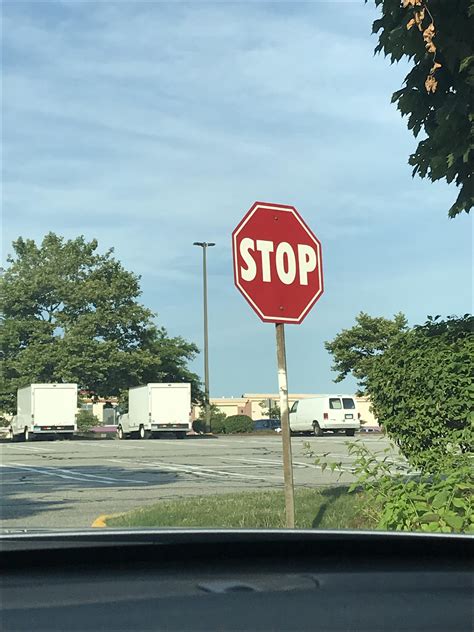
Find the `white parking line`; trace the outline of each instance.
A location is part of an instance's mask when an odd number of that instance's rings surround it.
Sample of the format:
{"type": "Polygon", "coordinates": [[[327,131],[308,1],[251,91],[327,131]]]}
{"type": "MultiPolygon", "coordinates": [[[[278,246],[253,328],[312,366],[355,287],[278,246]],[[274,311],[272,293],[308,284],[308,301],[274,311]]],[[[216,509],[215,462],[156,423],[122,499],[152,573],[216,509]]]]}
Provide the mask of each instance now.
{"type": "MultiPolygon", "coordinates": [[[[96,440],[94,441],[75,441],[73,445],[75,446],[79,446],[96,447],[101,449],[107,446],[107,448],[117,448],[117,443],[114,441],[102,441],[96,440]]],[[[146,450],[145,446],[131,445],[123,445],[123,442],[120,442],[120,449],[129,450],[146,450]]]]}
{"type": "Polygon", "coordinates": [[[51,448],[46,448],[37,446],[25,445],[18,445],[6,444],[5,447],[9,450],[19,450],[24,451],[25,449],[28,453],[29,451],[34,452],[47,452],[51,451],[54,452],[54,450],[49,449],[51,448]]]}
{"type": "Polygon", "coordinates": [[[84,479],[76,476],[72,476],[51,472],[45,471],[44,469],[29,467],[31,466],[25,466],[21,464],[11,464],[7,465],[3,464],[0,464],[0,467],[5,468],[17,469],[25,471],[33,472],[41,474],[48,476],[58,477],[60,478],[74,480],[84,482],[84,479]]]}
{"type": "MultiPolygon", "coordinates": [[[[155,461],[153,463],[134,461],[134,464],[153,469],[161,469],[191,474],[197,476],[209,478],[233,477],[257,480],[270,480],[281,481],[282,477],[251,475],[208,468],[197,466],[184,465],[180,464],[155,461]]],[[[122,463],[125,461],[118,459],[109,459],[109,461],[122,463]]]]}
{"type": "MultiPolygon", "coordinates": [[[[223,457],[219,457],[223,460],[233,460],[245,462],[252,462],[258,464],[267,464],[272,466],[276,465],[277,466],[282,467],[282,460],[261,459],[255,458],[223,457]]],[[[323,468],[319,465],[315,465],[315,464],[296,461],[293,460],[293,466],[298,466],[296,467],[303,468],[316,469],[320,470],[323,468]]],[[[335,471],[348,472],[352,472],[352,468],[348,469],[342,468],[335,468],[335,471]]]]}
{"type": "Polygon", "coordinates": [[[72,471],[60,468],[40,467],[33,467],[18,463],[6,465],[4,464],[0,464],[1,467],[6,468],[18,469],[42,474],[44,475],[74,480],[82,482],[92,482],[90,478],[107,485],[118,482],[128,482],[144,484],[149,482],[134,479],[116,478],[96,475],[80,472],[72,472],[72,471]]]}

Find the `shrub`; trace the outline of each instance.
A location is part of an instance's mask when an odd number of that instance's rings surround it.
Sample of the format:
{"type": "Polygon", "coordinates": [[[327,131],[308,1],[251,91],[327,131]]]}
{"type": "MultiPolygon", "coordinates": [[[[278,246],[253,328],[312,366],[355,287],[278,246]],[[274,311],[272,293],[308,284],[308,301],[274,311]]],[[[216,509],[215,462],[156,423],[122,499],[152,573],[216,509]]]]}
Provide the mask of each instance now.
{"type": "MultiPolygon", "coordinates": [[[[349,454],[355,458],[354,472],[356,480],[349,488],[349,492],[364,490],[368,501],[361,510],[366,518],[376,520],[378,529],[435,532],[474,532],[474,507],[473,500],[474,484],[470,457],[466,455],[446,458],[439,470],[445,471],[432,474],[415,472],[409,467],[395,469],[392,460],[394,446],[386,448],[382,454],[374,454],[361,442],[347,443],[349,454]]],[[[317,458],[315,462],[324,470],[327,466],[333,471],[343,464],[324,461],[325,456],[317,458]]],[[[308,456],[313,456],[308,443],[306,448],[308,456]]]]}
{"type": "Polygon", "coordinates": [[[78,412],[76,416],[78,431],[83,432],[87,432],[91,430],[95,426],[99,425],[100,423],[97,417],[90,411],[82,409],[78,412]]]}
{"type": "Polygon", "coordinates": [[[1,415],[0,416],[0,427],[9,427],[11,423],[7,418],[1,415]]]}
{"type": "Polygon", "coordinates": [[[226,431],[226,427],[227,419],[225,415],[222,417],[215,417],[211,419],[211,431],[214,433],[218,434],[225,433],[226,431]]]}
{"type": "MultiPolygon", "coordinates": [[[[211,432],[217,433],[224,432],[223,428],[223,424],[226,418],[227,417],[225,413],[220,411],[217,406],[212,404],[210,407],[210,420],[211,432]]],[[[197,432],[206,432],[205,411],[204,406],[200,413],[199,419],[195,420],[193,423],[193,429],[197,432]]]]}
{"type": "Polygon", "coordinates": [[[444,465],[444,456],[471,451],[473,444],[472,421],[470,417],[471,376],[474,356],[473,319],[469,314],[461,318],[450,317],[443,321],[439,317],[431,318],[423,325],[402,333],[398,337],[383,354],[376,358],[369,374],[367,385],[376,417],[413,466],[432,473],[440,470],[438,464],[444,465]]]}
{"type": "Polygon", "coordinates": [[[193,421],[192,426],[194,431],[198,433],[203,433],[206,431],[205,422],[203,419],[199,418],[193,421]]]}
{"type": "Polygon", "coordinates": [[[224,431],[226,434],[243,433],[248,433],[253,431],[254,424],[252,420],[249,416],[245,415],[234,415],[227,417],[224,423],[224,431]]]}

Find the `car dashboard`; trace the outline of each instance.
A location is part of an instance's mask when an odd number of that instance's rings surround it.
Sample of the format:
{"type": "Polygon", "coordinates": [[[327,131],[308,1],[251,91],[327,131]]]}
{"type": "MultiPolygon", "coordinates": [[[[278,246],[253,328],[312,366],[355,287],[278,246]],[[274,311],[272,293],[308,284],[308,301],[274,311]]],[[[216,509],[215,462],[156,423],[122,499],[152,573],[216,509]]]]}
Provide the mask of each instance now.
{"type": "Polygon", "coordinates": [[[2,630],[47,631],[119,630],[215,631],[327,631],[470,631],[472,627],[472,559],[473,537],[462,536],[384,533],[306,531],[165,530],[107,531],[6,533],[1,537],[2,599],[2,630]]]}

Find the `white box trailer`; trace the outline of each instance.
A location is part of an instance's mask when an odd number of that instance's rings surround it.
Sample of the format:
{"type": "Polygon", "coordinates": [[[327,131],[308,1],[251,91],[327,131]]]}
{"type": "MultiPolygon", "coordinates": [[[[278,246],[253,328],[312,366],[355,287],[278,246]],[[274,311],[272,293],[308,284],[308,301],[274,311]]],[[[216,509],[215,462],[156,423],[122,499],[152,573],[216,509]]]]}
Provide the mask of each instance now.
{"type": "Polygon", "coordinates": [[[294,402],[290,412],[290,431],[297,433],[310,433],[320,437],[326,431],[330,430],[335,432],[344,431],[347,436],[354,436],[355,432],[360,430],[360,414],[357,409],[354,395],[319,395],[314,397],[304,399],[294,402]]]}
{"type": "Polygon", "coordinates": [[[34,384],[18,389],[17,394],[17,414],[13,417],[8,436],[13,440],[21,439],[27,441],[35,435],[51,435],[72,436],[77,429],[76,415],[77,411],[77,384],[44,383],[40,384],[34,384]]]}
{"type": "Polygon", "coordinates": [[[131,436],[142,439],[148,436],[156,436],[160,433],[172,433],[182,440],[190,429],[191,393],[191,385],[187,383],[150,383],[146,385],[129,389],[129,396],[128,413],[122,414],[119,418],[117,432],[120,440],[131,436]]]}

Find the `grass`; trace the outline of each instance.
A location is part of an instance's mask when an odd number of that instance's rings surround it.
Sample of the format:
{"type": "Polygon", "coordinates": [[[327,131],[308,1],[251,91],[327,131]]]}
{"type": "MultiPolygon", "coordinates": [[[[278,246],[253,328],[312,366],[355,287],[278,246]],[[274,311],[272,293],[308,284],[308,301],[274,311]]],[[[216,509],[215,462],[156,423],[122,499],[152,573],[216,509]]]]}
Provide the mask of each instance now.
{"type": "MultiPolygon", "coordinates": [[[[187,498],[174,501],[164,501],[107,519],[107,527],[164,527],[239,528],[283,528],[285,523],[284,496],[282,491],[256,491],[187,498]]],[[[342,529],[374,529],[376,525],[374,521],[368,518],[363,511],[366,499],[363,493],[349,494],[346,487],[331,487],[322,489],[299,489],[295,493],[296,527],[301,528],[342,529]]]]}

